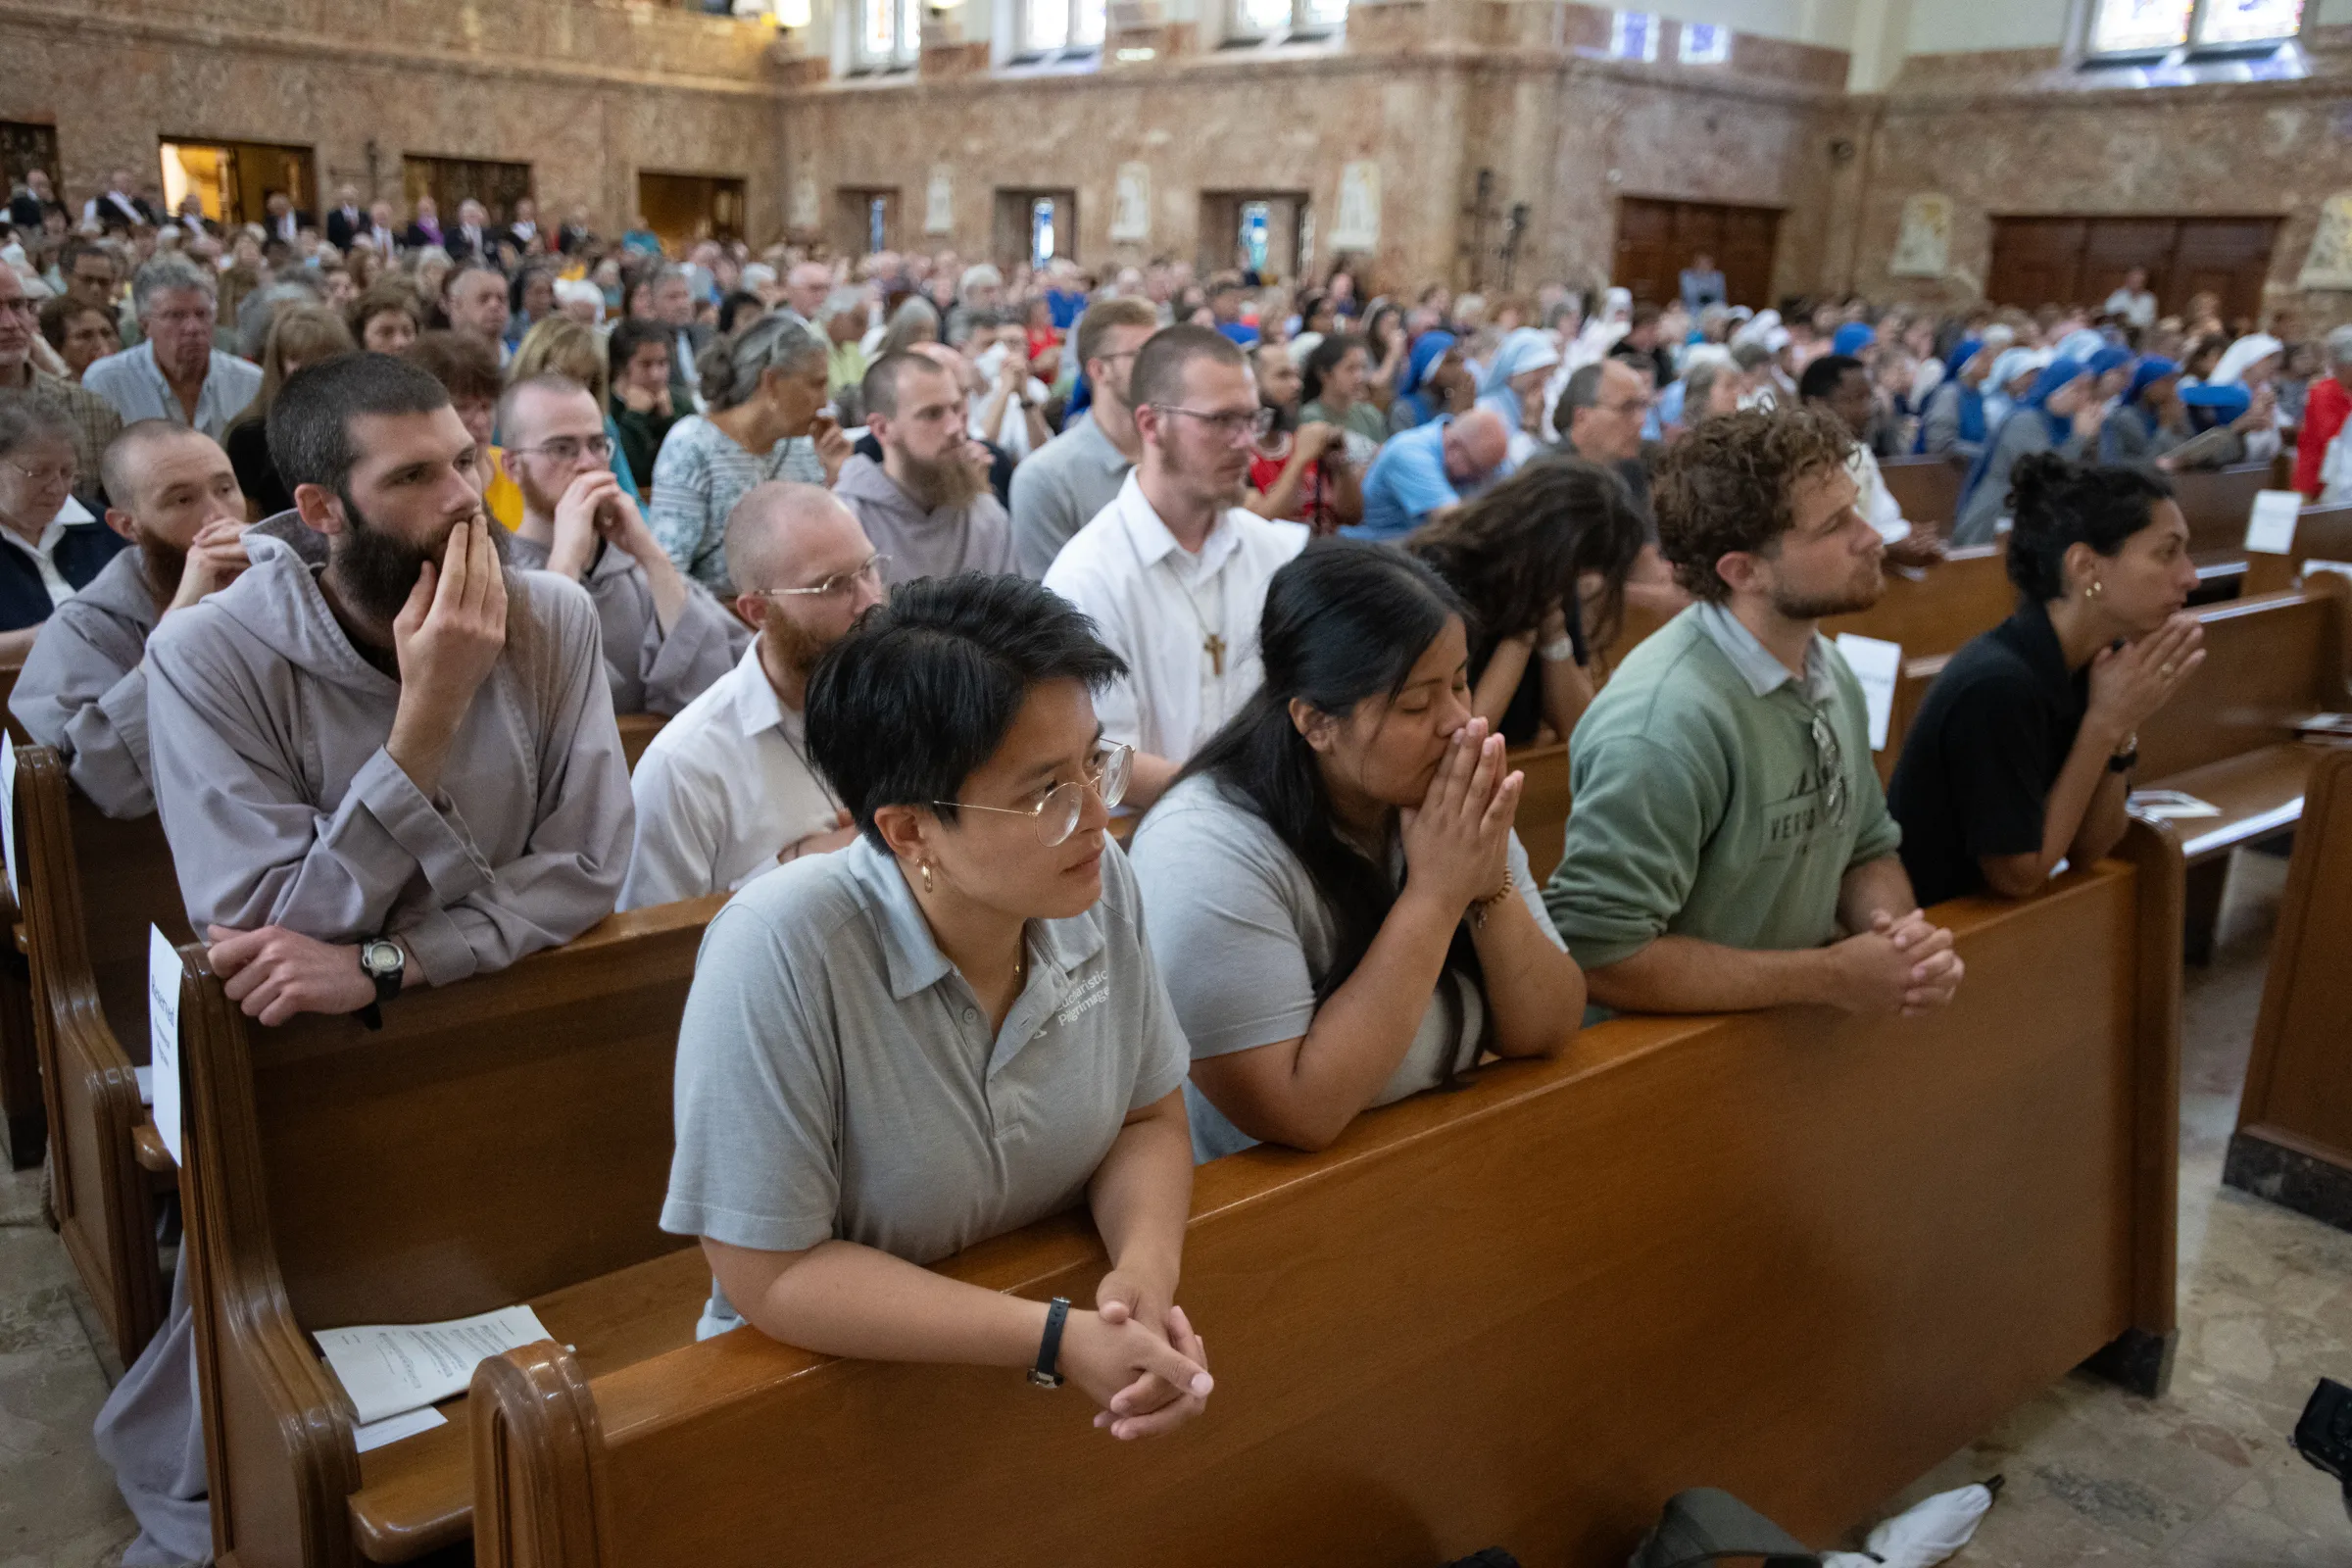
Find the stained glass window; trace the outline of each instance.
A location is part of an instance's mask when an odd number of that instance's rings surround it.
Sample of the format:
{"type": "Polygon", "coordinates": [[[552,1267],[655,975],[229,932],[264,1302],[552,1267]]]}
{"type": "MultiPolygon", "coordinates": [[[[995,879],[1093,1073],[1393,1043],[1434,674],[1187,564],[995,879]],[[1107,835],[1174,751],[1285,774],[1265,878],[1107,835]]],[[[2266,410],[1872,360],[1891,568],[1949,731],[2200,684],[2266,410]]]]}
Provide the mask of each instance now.
{"type": "Polygon", "coordinates": [[[2094,54],[2159,51],[2179,46],[2187,40],[2189,20],[2194,0],[2100,0],[2089,49],[2094,54]]]}
{"type": "Polygon", "coordinates": [[[2228,45],[2292,37],[2300,31],[2303,0],[2207,0],[2196,26],[2196,42],[2201,45],[2228,45]]]}
{"type": "Polygon", "coordinates": [[[1732,28],[1720,24],[1685,23],[1681,24],[1678,51],[1680,61],[1689,64],[1719,64],[1728,62],[1731,52],[1732,28]]]}
{"type": "Polygon", "coordinates": [[[1652,62],[1657,58],[1660,27],[1658,17],[1654,14],[1619,11],[1614,14],[1610,53],[1615,58],[1652,62]]]}

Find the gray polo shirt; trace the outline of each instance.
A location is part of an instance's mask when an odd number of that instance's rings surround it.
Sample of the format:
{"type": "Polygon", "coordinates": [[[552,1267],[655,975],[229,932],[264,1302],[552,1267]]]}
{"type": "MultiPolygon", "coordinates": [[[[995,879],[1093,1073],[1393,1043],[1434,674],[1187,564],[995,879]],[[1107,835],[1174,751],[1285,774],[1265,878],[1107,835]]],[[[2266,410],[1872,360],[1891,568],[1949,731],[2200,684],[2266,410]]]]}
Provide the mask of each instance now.
{"type": "MultiPolygon", "coordinates": [[[[1216,1056],[1299,1038],[1308,1032],[1318,1005],[1317,988],[1334,960],[1335,923],[1302,863],[1258,813],[1238,803],[1209,779],[1195,776],[1170,791],[1147,815],[1132,846],[1136,873],[1143,886],[1152,943],[1195,1057],[1216,1056]]],[[[1372,1103],[1386,1104],[1443,1083],[1450,1073],[1477,1063],[1486,1023],[1483,997],[1469,977],[1450,971],[1441,983],[1456,986],[1462,1001],[1462,1034],[1450,1058],[1446,1050],[1451,1031],[1444,999],[1433,993],[1408,1053],[1372,1103]]],[[[1253,1144],[1187,1081],[1186,1092],[1197,1162],[1212,1159],[1253,1144]]],[[[1515,887],[1544,933],[1558,943],[1524,850],[1513,833],[1507,854],[1515,887]]]]}
{"type": "MultiPolygon", "coordinates": [[[[1183,1083],[1189,1055],[1143,929],[1135,875],[1115,844],[1102,857],[1103,898],[1076,918],[1029,922],[1029,982],[993,1037],[974,992],[939,949],[895,860],[863,839],[838,853],[796,860],[752,882],[717,914],[706,934],[682,1022],[675,1081],[676,1149],[662,1228],[755,1250],[794,1252],[839,1237],[923,1265],[1077,1204],[1130,1111],[1155,1102],[1183,1083]]],[[[741,1321],[714,1289],[706,1335],[741,1321]]]]}
{"type": "Polygon", "coordinates": [[[258,395],[263,377],[261,366],[215,349],[211,354],[207,375],[192,422],[157,364],[153,342],[147,342],[93,363],[83,373],[82,386],[111,405],[126,424],[153,417],[191,426],[219,442],[228,425],[258,395]]]}
{"type": "Polygon", "coordinates": [[[1015,569],[1033,580],[1041,580],[1065,543],[1117,498],[1132,465],[1090,417],[1084,417],[1017,465],[1009,488],[1009,508],[1015,569]]]}

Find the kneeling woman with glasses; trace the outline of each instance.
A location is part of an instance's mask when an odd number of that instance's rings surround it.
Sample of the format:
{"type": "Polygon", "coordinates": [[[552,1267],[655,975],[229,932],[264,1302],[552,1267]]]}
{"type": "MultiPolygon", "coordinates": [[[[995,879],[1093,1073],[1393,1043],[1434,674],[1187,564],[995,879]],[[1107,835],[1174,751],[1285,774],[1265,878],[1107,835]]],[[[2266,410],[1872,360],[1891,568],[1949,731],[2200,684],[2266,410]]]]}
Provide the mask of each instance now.
{"type": "Polygon", "coordinates": [[[1382,545],[1319,539],[1271,578],[1260,630],[1265,681],[1250,703],[1206,744],[1138,830],[1134,852],[1155,951],[1194,1054],[1189,1094],[1196,1157],[1205,1161],[1261,1140],[1312,1151],[1330,1145],[1360,1111],[1449,1081],[1486,1055],[1547,1056],[1575,1035],[1586,1004],[1584,977],[1551,926],[1512,822],[1522,776],[1508,770],[1502,741],[1472,713],[1464,607],[1427,565],[1382,545]]]}
{"type": "Polygon", "coordinates": [[[1129,749],[1103,745],[1091,694],[1123,670],[1078,612],[1038,585],[1016,577],[962,576],[903,584],[822,660],[808,690],[808,748],[862,835],[843,851],[791,862],[746,887],[710,923],[682,1021],[675,1095],[677,1146],[662,1226],[701,1238],[715,1278],[704,1335],[747,1321],[779,1340],[831,1355],[1023,1367],[1046,1386],[1073,1380],[1101,1408],[1095,1424],[1123,1439],[1168,1430],[1199,1412],[1211,1386],[1200,1343],[1174,1300],[1191,1190],[1183,1038],[1142,931],[1136,881],[1105,829],[1128,777],[1129,749]],[[1089,1310],[1021,1299],[936,1275],[922,1266],[1084,1200],[1113,1262],[1089,1310]]]}

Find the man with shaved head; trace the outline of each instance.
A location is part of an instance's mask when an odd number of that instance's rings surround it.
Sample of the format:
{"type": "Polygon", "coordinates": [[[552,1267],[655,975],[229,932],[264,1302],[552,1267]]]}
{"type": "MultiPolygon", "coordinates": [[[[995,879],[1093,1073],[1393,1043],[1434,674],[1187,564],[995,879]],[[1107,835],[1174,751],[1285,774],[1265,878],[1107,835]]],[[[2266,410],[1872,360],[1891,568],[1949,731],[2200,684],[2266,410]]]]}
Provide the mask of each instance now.
{"type": "Polygon", "coordinates": [[[125,819],[154,811],[147,731],[146,644],[161,620],[231,582],[246,567],[244,499],[226,454],[207,435],[172,421],[151,418],[131,424],[108,446],[102,461],[103,482],[110,501],[104,520],[137,548],[122,551],[81,591],[61,605],[43,624],[9,702],[11,710],[36,743],[53,747],[67,760],[74,783],[109,815],[125,819]]]}
{"type": "Polygon", "coordinates": [[[866,371],[861,390],[869,430],[882,451],[880,461],[857,454],[847,461],[833,489],[890,562],[885,583],[972,571],[999,573],[1013,569],[1009,517],[986,485],[985,452],[965,432],[965,393],[950,369],[910,352],[885,356],[866,371]]]}
{"type": "Polygon", "coordinates": [[[1510,472],[1507,426],[1495,411],[1480,408],[1460,416],[1441,416],[1391,439],[1380,451],[1363,479],[1363,521],[1341,531],[1351,536],[1383,540],[1401,539],[1510,472]]]}
{"type": "Polygon", "coordinates": [[[619,907],[627,909],[733,891],[780,863],[841,848],[857,837],[849,815],[807,759],[803,712],[808,681],[819,660],[882,595],[886,564],[843,502],[818,486],[779,481],[760,484],[742,497],[729,515],[724,542],[727,576],[737,589],[736,612],[759,630],[744,658],[658,734],[632,773],[637,834],[619,907]]]}
{"type": "Polygon", "coordinates": [[[813,331],[820,328],[823,307],[833,288],[832,270],[822,263],[805,261],[793,265],[785,274],[782,291],[785,309],[813,331]]]}
{"type": "Polygon", "coordinates": [[[605,665],[616,713],[677,713],[729,669],[752,634],[704,588],[682,574],[654,537],[635,502],[621,489],[612,469],[605,420],[593,394],[569,378],[546,373],[514,383],[501,398],[496,425],[506,439],[499,461],[523,497],[523,516],[512,542],[511,559],[517,567],[549,571],[584,584],[597,609],[605,665]]]}

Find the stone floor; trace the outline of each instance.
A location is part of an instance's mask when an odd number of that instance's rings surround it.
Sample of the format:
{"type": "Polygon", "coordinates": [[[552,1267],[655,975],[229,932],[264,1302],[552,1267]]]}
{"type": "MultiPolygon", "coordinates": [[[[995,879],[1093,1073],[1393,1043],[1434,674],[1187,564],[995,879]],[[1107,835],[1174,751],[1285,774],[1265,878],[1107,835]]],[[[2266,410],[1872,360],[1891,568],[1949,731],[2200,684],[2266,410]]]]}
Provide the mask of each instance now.
{"type": "MultiPolygon", "coordinates": [[[[2189,973],[2186,998],[2180,1257],[2183,1331],[2171,1394],[2149,1402],[2079,1374],[2058,1384],[1887,1505],[1998,1473],[2007,1479],[2001,1497],[1955,1568],[2062,1568],[2092,1563],[2169,1568],[2294,1568],[2352,1564],[2352,1529],[2335,1484],[2294,1455],[2286,1439],[2318,1376],[2352,1380],[2352,1237],[2219,1187],[2219,1174],[2247,1056],[2284,861],[2240,856],[2214,964],[2189,973]]],[[[90,1420],[121,1366],[97,1346],[90,1309],[57,1240],[40,1222],[37,1174],[0,1177],[0,1568],[93,1568],[118,1562],[131,1523],[89,1446],[90,1420]]]]}

